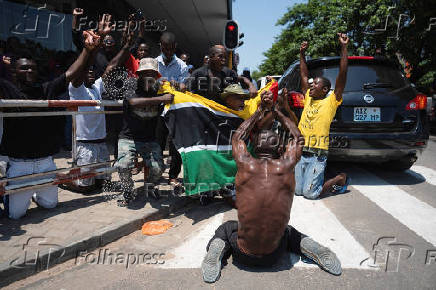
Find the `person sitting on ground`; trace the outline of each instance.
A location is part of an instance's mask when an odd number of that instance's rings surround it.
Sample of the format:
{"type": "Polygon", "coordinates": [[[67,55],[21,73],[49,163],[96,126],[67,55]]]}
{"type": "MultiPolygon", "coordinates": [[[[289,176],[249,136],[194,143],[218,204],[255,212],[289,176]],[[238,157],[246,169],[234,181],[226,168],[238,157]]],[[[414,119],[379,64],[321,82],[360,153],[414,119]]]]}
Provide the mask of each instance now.
{"type": "Polygon", "coordinates": [[[304,195],[305,198],[311,199],[315,199],[333,190],[337,193],[345,193],[349,180],[344,172],[324,183],[324,173],[327,161],[330,127],[338,107],[342,102],[342,94],[344,90],[346,82],[348,62],[347,47],[349,40],[348,36],[342,33],[338,33],[341,50],[341,56],[339,72],[336,82],[334,91],[330,92],[331,85],[330,80],[325,77],[316,77],[309,87],[309,74],[305,56],[305,52],[308,47],[307,41],[302,43],[300,49],[300,61],[301,89],[305,94],[304,107],[299,124],[299,128],[305,139],[305,144],[302,157],[295,169],[296,178],[297,182],[295,192],[296,195],[304,195]]]}
{"type": "MultiPolygon", "coordinates": [[[[7,173],[8,178],[56,170],[56,166],[53,160],[53,155],[58,152],[60,147],[59,132],[63,132],[63,122],[61,127],[56,117],[36,116],[32,117],[18,117],[6,118],[4,122],[4,133],[2,143],[3,153],[9,157],[9,167],[7,173]]],[[[67,71],[51,81],[43,83],[39,82],[38,64],[28,55],[19,55],[12,65],[13,71],[13,81],[10,82],[0,78],[0,94],[6,99],[20,99],[31,100],[54,99],[67,89],[67,84],[78,76],[85,66],[90,55],[98,46],[99,36],[89,30],[85,35],[84,48],[75,62],[69,67],[67,71]]],[[[18,219],[24,215],[29,207],[31,198],[40,206],[46,208],[55,208],[58,201],[58,190],[56,185],[41,188],[25,190],[12,194],[3,196],[5,208],[10,219],[18,219]]],[[[27,180],[10,181],[8,185],[19,185],[27,180]]],[[[24,109],[20,108],[12,111],[34,111],[34,109],[24,109]]]]}
{"type": "MultiPolygon", "coordinates": [[[[203,279],[207,282],[213,283],[219,278],[221,269],[221,260],[231,253],[235,261],[248,266],[271,266],[280,260],[281,256],[287,252],[304,255],[315,261],[325,270],[337,275],[341,273],[340,263],[335,254],[330,251],[288,225],[293,198],[293,193],[295,185],[293,170],[301,155],[302,139],[294,123],[279,111],[271,107],[261,106],[259,110],[239,127],[232,139],[233,155],[239,168],[236,177],[236,199],[238,210],[238,221],[228,221],[219,227],[207,247],[207,253],[202,264],[203,279]],[[255,142],[254,158],[248,151],[244,140],[253,132],[257,122],[263,118],[265,113],[272,109],[274,114],[293,137],[292,141],[284,148],[285,144],[279,141],[279,136],[270,130],[263,130],[255,133],[254,138],[255,142]],[[263,214],[259,215],[262,207],[263,214]]],[[[272,96],[270,92],[265,92],[262,97],[270,101],[262,103],[272,103],[272,96]]]]}
{"type": "Polygon", "coordinates": [[[289,225],[290,213],[294,195],[295,181],[293,169],[301,156],[304,141],[299,131],[294,123],[273,107],[272,94],[269,90],[262,93],[262,104],[253,116],[242,123],[233,136],[232,140],[233,156],[236,162],[238,170],[236,176],[236,203],[238,210],[238,221],[227,221],[218,228],[207,246],[207,253],[201,265],[204,282],[213,283],[219,279],[221,269],[222,259],[231,255],[235,261],[248,266],[259,266],[268,267],[278,262],[283,255],[290,252],[308,257],[314,261],[323,269],[335,275],[341,275],[341,265],[335,254],[289,225]],[[278,135],[270,130],[253,131],[256,125],[268,111],[272,111],[274,115],[292,136],[290,143],[281,142],[278,135]],[[256,158],[249,153],[245,141],[254,132],[254,152],[256,158]]]}

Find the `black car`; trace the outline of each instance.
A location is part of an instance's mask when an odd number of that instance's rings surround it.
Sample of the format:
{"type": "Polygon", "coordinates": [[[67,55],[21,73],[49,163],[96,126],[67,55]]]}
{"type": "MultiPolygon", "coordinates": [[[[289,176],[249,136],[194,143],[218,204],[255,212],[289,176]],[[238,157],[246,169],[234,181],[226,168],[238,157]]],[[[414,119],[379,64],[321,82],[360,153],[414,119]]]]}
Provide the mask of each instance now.
{"type": "Polygon", "coordinates": [[[430,125],[429,123],[430,131],[431,132],[434,134],[436,133],[436,94],[433,94],[431,98],[431,102],[429,112],[429,119],[430,125]]]}
{"type": "MultiPolygon", "coordinates": [[[[405,77],[397,65],[384,58],[361,56],[348,56],[349,62],[346,86],[343,95],[343,103],[338,108],[334,119],[331,125],[330,137],[329,160],[385,163],[389,167],[396,170],[405,170],[411,167],[417,159],[417,154],[422,152],[426,148],[429,137],[428,120],[426,115],[427,97],[417,92],[415,88],[405,77]]],[[[302,112],[304,95],[301,91],[299,66],[299,62],[295,62],[288,69],[279,81],[279,89],[286,87],[289,93],[289,99],[291,106],[299,118],[302,112]]],[[[334,85],[338,74],[340,57],[323,57],[325,58],[307,60],[310,78],[324,76],[330,80],[334,90],[334,85]]]]}

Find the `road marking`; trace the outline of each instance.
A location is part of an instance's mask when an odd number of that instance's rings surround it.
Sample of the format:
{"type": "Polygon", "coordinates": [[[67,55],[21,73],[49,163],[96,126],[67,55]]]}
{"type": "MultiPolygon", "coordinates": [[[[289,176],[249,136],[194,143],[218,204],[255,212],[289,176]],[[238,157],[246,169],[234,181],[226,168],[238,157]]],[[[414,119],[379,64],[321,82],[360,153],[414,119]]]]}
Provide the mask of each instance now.
{"type": "Polygon", "coordinates": [[[424,177],[426,182],[432,185],[436,186],[436,171],[430,168],[423,166],[417,165],[413,165],[410,170],[408,170],[409,173],[419,178],[424,177]],[[420,174],[421,176],[418,175],[420,174]]]}
{"type": "MultiPolygon", "coordinates": [[[[304,234],[308,235],[323,245],[328,247],[336,253],[341,262],[343,268],[375,269],[359,265],[362,261],[370,256],[369,254],[354,238],[338,220],[334,214],[320,200],[314,201],[305,199],[301,197],[295,197],[291,212],[291,217],[292,225],[304,234]]],[[[174,258],[166,261],[160,268],[200,268],[203,259],[206,253],[205,249],[208,242],[214,234],[215,230],[223,223],[224,214],[222,213],[207,220],[205,224],[201,226],[200,230],[193,233],[183,244],[171,251],[174,258]]],[[[318,267],[315,265],[301,262],[298,256],[292,255],[291,260],[295,267],[318,267]]]]}
{"type": "MultiPolygon", "coordinates": [[[[322,245],[330,248],[338,257],[343,268],[375,269],[359,265],[362,261],[371,255],[365,250],[339,221],[336,217],[325,205],[321,200],[309,200],[299,196],[295,196],[292,207],[291,212],[290,224],[302,233],[307,235],[322,245]]],[[[302,267],[306,267],[317,266],[299,261],[293,266],[302,267]]],[[[290,258],[294,262],[298,258],[294,255],[290,258]]]]}
{"type": "Polygon", "coordinates": [[[200,268],[203,259],[206,253],[206,247],[209,241],[213,236],[216,230],[223,222],[224,213],[221,213],[205,221],[205,225],[201,227],[199,231],[192,233],[188,239],[180,246],[170,252],[176,257],[165,261],[165,263],[159,268],[200,268]]]}
{"type": "Polygon", "coordinates": [[[365,170],[357,168],[351,172],[352,186],[354,188],[375,203],[381,208],[410,229],[430,243],[436,246],[436,209],[422,201],[409,194],[397,186],[391,184],[365,170]]]}

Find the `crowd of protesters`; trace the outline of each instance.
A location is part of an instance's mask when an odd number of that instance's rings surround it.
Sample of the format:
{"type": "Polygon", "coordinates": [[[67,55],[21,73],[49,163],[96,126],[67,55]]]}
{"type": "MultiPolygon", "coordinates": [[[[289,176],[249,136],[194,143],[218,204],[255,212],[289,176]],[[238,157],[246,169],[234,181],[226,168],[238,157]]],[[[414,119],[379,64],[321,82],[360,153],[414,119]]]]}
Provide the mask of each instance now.
{"type": "MultiPolygon", "coordinates": [[[[177,42],[176,37],[172,32],[163,32],[159,41],[161,53],[153,58],[150,54],[149,45],[144,37],[143,20],[138,33],[129,27],[133,22],[132,14],[119,43],[111,34],[111,16],[105,13],[101,18],[97,30],[79,31],[77,25],[79,17],[86,13],[83,9],[76,7],[73,11],[72,38],[78,52],[55,52],[42,48],[39,44],[26,40],[24,44],[17,37],[11,37],[1,43],[0,60],[0,98],[34,100],[46,99],[101,100],[111,97],[105,88],[105,79],[116,67],[125,67],[131,77],[136,77],[136,92],[124,98],[123,115],[77,114],[76,119],[76,155],[71,157],[78,166],[109,161],[111,147],[116,160],[115,164],[121,181],[119,206],[127,206],[134,198],[132,174],[138,173],[138,156],[142,157],[148,175],[147,182],[153,184],[158,182],[164,170],[163,153],[168,145],[170,170],[168,183],[176,190],[182,190],[183,185],[178,179],[182,166],[182,159],[168,135],[168,130],[161,114],[165,103],[172,102],[172,94],[160,94],[161,79],[168,80],[175,89],[183,92],[187,90],[235,110],[240,110],[244,105],[244,99],[237,96],[256,97],[258,90],[246,69],[241,76],[226,66],[227,60],[226,49],[221,45],[213,45],[204,57],[202,66],[195,69],[190,63],[190,54],[186,51],[176,57],[177,42]]],[[[2,140],[0,154],[8,157],[8,167],[0,171],[8,178],[50,171],[57,169],[52,157],[64,146],[71,146],[71,119],[63,116],[40,116],[36,117],[12,117],[0,120],[2,140]]],[[[58,186],[25,190],[1,197],[4,214],[15,220],[25,215],[31,201],[44,208],[54,208],[58,201],[58,186]]],[[[65,185],[68,189],[84,193],[103,188],[110,180],[110,175],[103,174],[92,178],[81,179],[65,185]]],[[[42,108],[8,108],[3,111],[20,112],[42,111],[42,108]]],[[[78,107],[78,111],[104,111],[103,107],[78,107]]],[[[21,181],[9,181],[9,185],[19,185],[21,181]]]]}

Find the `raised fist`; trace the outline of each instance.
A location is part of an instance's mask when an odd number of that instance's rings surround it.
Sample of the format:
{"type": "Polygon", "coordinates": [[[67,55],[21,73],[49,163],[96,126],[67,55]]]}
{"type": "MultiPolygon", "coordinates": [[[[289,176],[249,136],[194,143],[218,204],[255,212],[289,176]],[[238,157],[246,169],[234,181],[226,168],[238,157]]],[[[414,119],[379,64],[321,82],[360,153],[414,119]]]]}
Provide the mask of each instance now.
{"type": "Polygon", "coordinates": [[[303,41],[301,44],[300,49],[300,53],[305,53],[305,52],[307,49],[309,45],[307,41],[303,41]]]}
{"type": "Polygon", "coordinates": [[[101,43],[100,39],[101,40],[100,36],[91,30],[86,30],[88,31],[83,31],[84,44],[85,48],[89,50],[93,50],[97,48],[101,43]]]}
{"type": "Polygon", "coordinates": [[[347,46],[349,42],[349,39],[347,35],[343,33],[338,33],[338,35],[339,41],[342,46],[347,46]]]}
{"type": "Polygon", "coordinates": [[[100,36],[104,36],[110,33],[112,29],[113,25],[111,25],[111,21],[112,17],[110,14],[103,14],[99,22],[98,27],[98,33],[100,36]]]}

